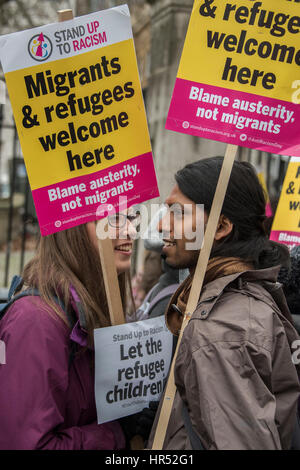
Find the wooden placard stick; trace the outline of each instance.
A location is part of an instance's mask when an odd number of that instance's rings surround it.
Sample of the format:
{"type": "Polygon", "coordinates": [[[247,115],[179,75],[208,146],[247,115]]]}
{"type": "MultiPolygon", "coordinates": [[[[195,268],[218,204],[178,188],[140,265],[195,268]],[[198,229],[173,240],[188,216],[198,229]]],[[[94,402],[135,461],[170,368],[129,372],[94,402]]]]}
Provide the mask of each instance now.
{"type": "Polygon", "coordinates": [[[1,80],[0,81],[0,105],[3,104],[5,104],[6,100],[6,91],[5,82],[1,80]]]}
{"type": "Polygon", "coordinates": [[[58,18],[59,22],[61,22],[73,19],[74,17],[72,9],[66,9],[64,10],[59,10],[58,13],[58,18]]]}
{"type": "MultiPolygon", "coordinates": [[[[112,326],[125,323],[125,319],[123,309],[117,273],[114,260],[114,253],[111,240],[107,237],[106,239],[98,239],[99,252],[105,287],[111,323],[112,326]]],[[[70,20],[74,18],[73,11],[69,9],[58,11],[58,18],[59,22],[70,20]]]]}
{"type": "Polygon", "coordinates": [[[112,326],[121,324],[125,323],[125,319],[123,309],[117,273],[115,265],[114,256],[114,252],[111,239],[108,237],[104,239],[98,239],[98,244],[105,287],[109,310],[111,322],[112,326]]]}
{"type": "Polygon", "coordinates": [[[238,146],[234,145],[228,144],[218,182],[204,237],[204,243],[200,252],[184,317],[175,353],[173,359],[165,392],[159,418],[157,425],[152,448],[154,450],[162,450],[169,421],[176,392],[176,388],[174,378],[174,368],[179,348],[184,330],[197,306],[203,284],[204,278],[216,231],[230,177],[238,146]]]}

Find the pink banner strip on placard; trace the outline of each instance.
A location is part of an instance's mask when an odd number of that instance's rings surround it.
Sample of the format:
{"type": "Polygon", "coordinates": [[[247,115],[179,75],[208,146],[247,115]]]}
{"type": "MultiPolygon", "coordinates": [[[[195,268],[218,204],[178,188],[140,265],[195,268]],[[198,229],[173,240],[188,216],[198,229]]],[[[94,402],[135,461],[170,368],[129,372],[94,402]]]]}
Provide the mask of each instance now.
{"type": "Polygon", "coordinates": [[[119,206],[119,198],[126,195],[128,207],[159,196],[152,154],[151,152],[92,174],[73,178],[69,180],[34,190],[32,192],[40,227],[43,236],[70,228],[74,226],[96,220],[96,212],[99,217],[99,206],[105,206],[112,205],[117,211],[119,206]]]}
{"type": "Polygon", "coordinates": [[[300,116],[300,106],[292,103],[247,93],[199,83],[177,78],[174,89],[166,125],[167,129],[209,139],[256,149],[277,154],[300,156],[299,134],[300,116]]]}
{"type": "Polygon", "coordinates": [[[300,245],[300,232],[292,232],[281,230],[283,231],[272,231],[269,239],[286,245],[291,249],[295,246],[300,245]]]}

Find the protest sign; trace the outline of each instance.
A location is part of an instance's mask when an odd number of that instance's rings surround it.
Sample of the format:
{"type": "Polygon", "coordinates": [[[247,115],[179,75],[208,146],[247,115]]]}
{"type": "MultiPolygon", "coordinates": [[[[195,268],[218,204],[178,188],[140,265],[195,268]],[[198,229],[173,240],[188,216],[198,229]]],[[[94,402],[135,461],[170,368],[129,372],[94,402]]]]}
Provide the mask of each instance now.
{"type": "Polygon", "coordinates": [[[300,156],[300,136],[298,130],[300,122],[300,109],[298,105],[300,92],[299,70],[300,60],[299,37],[300,28],[299,3],[285,0],[266,0],[259,2],[245,0],[237,2],[225,2],[221,0],[195,0],[181,59],[166,125],[168,129],[219,141],[279,154],[300,156]]]}
{"type": "Polygon", "coordinates": [[[96,219],[97,208],[102,204],[118,209],[119,195],[127,196],[128,206],[156,197],[158,193],[146,118],[135,53],[128,7],[125,5],[66,21],[0,37],[0,55],[33,196],[42,236],[96,219]]]}
{"type": "Polygon", "coordinates": [[[293,157],[290,161],[283,185],[282,190],[271,231],[270,239],[286,245],[291,249],[295,246],[300,244],[300,157],[293,157]]]}
{"type": "Polygon", "coordinates": [[[164,316],[139,322],[104,328],[94,330],[95,350],[95,390],[98,420],[99,424],[113,420],[136,413],[148,406],[150,401],[159,399],[163,391],[170,364],[172,352],[173,337],[166,327],[164,316]]]}

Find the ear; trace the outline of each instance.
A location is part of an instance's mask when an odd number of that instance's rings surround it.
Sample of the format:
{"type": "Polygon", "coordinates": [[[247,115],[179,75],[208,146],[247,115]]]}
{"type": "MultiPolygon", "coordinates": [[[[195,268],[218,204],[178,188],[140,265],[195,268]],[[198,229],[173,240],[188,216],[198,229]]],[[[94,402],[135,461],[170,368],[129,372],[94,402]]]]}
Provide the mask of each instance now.
{"type": "Polygon", "coordinates": [[[232,232],[233,226],[232,222],[225,216],[223,215],[221,215],[219,220],[216,233],[214,238],[217,242],[218,241],[226,237],[232,232]]]}

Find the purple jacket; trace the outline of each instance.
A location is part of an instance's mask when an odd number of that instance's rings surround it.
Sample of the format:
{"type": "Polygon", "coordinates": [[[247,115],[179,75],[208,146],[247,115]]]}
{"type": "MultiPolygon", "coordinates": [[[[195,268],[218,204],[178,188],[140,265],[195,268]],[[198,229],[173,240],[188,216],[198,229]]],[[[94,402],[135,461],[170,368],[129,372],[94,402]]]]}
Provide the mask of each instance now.
{"type": "MultiPolygon", "coordinates": [[[[120,449],[125,447],[125,439],[118,421],[98,425],[94,391],[94,372],[91,366],[92,350],[83,350],[76,355],[70,368],[68,366],[70,351],[70,330],[55,313],[51,314],[45,310],[45,303],[38,297],[23,297],[13,303],[0,323],[0,338],[6,344],[6,364],[0,365],[0,449],[34,449],[97,450],[120,449]]],[[[72,334],[73,341],[78,335],[78,324],[76,325],[77,334],[72,334]]]]}

